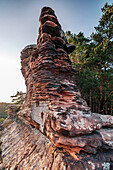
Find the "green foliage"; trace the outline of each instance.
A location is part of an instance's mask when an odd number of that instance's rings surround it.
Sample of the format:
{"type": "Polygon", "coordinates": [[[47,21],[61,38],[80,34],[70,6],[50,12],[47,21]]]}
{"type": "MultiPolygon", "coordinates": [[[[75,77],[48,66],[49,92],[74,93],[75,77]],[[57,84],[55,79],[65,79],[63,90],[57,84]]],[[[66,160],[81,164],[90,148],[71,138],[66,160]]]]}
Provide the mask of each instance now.
{"type": "Polygon", "coordinates": [[[2,103],[4,102],[0,103],[0,119],[2,118],[6,119],[4,118],[7,118],[8,114],[7,116],[8,105],[11,103],[2,103]]]}
{"type": "MultiPolygon", "coordinates": [[[[96,28],[95,26],[96,32],[97,33],[93,35],[97,35],[97,36],[102,38],[101,42],[100,43],[103,41],[108,40],[106,39],[111,40],[112,40],[113,36],[113,3],[112,5],[108,5],[107,2],[102,9],[101,9],[103,13],[103,14],[99,22],[99,24],[96,28]]],[[[99,41],[98,40],[94,40],[97,41],[99,44],[99,41]]]]}
{"type": "Polygon", "coordinates": [[[4,122],[3,121],[6,119],[2,118],[0,120],[0,124],[4,122]]]}
{"type": "Polygon", "coordinates": [[[101,19],[100,17],[99,25],[95,28],[96,32],[91,34],[91,39],[84,37],[84,34],[80,32],[78,35],[74,34],[73,34],[69,31],[65,32],[68,40],[70,44],[75,44],[76,48],[74,52],[70,54],[70,58],[76,70],[75,77],[75,79],[83,96],[84,97],[91,108],[93,112],[97,112],[105,114],[113,114],[113,4],[109,5],[106,3],[102,10],[103,13],[101,19]]]}
{"type": "Polygon", "coordinates": [[[16,95],[12,96],[11,95],[12,101],[14,104],[19,104],[20,105],[24,103],[22,102],[24,102],[26,97],[26,93],[24,93],[21,91],[17,91],[16,95]]]}
{"type": "Polygon", "coordinates": [[[84,59],[87,47],[90,41],[89,39],[84,37],[84,34],[80,32],[78,35],[74,34],[73,34],[69,31],[67,31],[66,34],[68,41],[70,44],[75,44],[76,48],[74,52],[70,54],[70,57],[74,65],[75,62],[76,64],[77,62],[77,64],[82,62],[83,64],[85,61],[84,59]]]}

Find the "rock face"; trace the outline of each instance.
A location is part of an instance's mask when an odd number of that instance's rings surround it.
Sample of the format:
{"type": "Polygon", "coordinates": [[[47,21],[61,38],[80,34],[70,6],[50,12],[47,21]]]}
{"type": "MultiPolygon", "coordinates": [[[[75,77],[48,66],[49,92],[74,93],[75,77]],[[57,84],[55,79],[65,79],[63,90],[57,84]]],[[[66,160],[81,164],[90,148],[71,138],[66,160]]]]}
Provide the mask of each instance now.
{"type": "MultiPolygon", "coordinates": [[[[111,169],[112,170],[113,166],[112,167],[113,157],[113,151],[105,149],[100,151],[95,154],[89,154],[85,152],[78,153],[62,147],[60,148],[54,146],[48,138],[39,131],[31,126],[30,126],[28,122],[21,118],[19,118],[15,120],[9,119],[4,122],[4,124],[5,128],[2,135],[2,153],[4,166],[6,170],[10,170],[10,169],[14,170],[18,169],[19,170],[102,170],[100,169],[105,170],[111,169]]],[[[94,137],[92,137],[94,141],[98,140],[94,134],[94,137]]],[[[94,149],[96,146],[94,142],[94,144],[94,149]]],[[[78,150],[79,152],[79,148],[78,146],[78,150]]]]}
{"type": "MultiPolygon", "coordinates": [[[[14,141],[16,149],[12,151],[13,155],[16,151],[21,155],[20,160],[14,159],[13,166],[10,160],[10,165],[6,162],[6,167],[15,167],[19,169],[25,169],[24,163],[28,169],[48,169],[46,170],[57,169],[59,170],[64,169],[75,170],[79,169],[83,170],[104,169],[108,169],[113,168],[113,117],[109,115],[102,115],[94,113],[91,113],[90,109],[82,98],[80,93],[73,78],[74,69],[68,55],[70,53],[75,49],[74,45],[69,45],[62,29],[53,10],[48,7],[43,7],[39,20],[40,22],[39,34],[37,42],[37,45],[30,45],[24,48],[21,54],[22,73],[24,77],[27,90],[27,95],[26,100],[21,110],[18,114],[18,120],[13,122],[7,129],[10,131],[4,130],[4,136],[6,140],[3,139],[3,155],[5,156],[4,149],[7,153],[7,141],[14,141]],[[22,147],[25,146],[27,151],[20,150],[17,142],[21,141],[22,147]],[[26,136],[26,132],[28,137],[24,138],[20,138],[21,134],[26,136]],[[30,140],[32,144],[28,145],[26,143],[30,140]],[[33,129],[39,133],[37,134],[34,133],[33,129]],[[36,157],[35,161],[29,161],[35,159],[33,158],[36,157]],[[13,138],[17,136],[16,140],[13,138]],[[8,136],[9,132],[11,135],[8,136]]],[[[4,162],[8,160],[10,156],[8,153],[4,162]]]]}

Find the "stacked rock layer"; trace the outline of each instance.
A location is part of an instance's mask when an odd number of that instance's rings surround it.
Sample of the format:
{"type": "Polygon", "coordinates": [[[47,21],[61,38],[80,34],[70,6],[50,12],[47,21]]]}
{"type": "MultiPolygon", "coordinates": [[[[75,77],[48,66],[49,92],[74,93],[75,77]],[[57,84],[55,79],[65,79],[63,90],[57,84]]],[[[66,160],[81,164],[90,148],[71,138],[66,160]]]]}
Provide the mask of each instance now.
{"type": "Polygon", "coordinates": [[[106,134],[104,131],[104,135],[100,135],[102,127],[109,126],[113,126],[113,117],[96,114],[90,112],[90,109],[82,98],[80,93],[73,78],[74,69],[70,60],[68,54],[74,50],[74,45],[69,45],[67,41],[64,33],[61,27],[53,10],[48,7],[44,7],[41,12],[39,20],[40,22],[39,35],[36,46],[34,45],[28,46],[23,50],[21,54],[22,72],[25,79],[27,90],[27,98],[23,109],[20,113],[23,117],[27,119],[33,126],[37,128],[51,140],[55,145],[59,147],[74,148],[79,147],[86,151],[93,153],[97,151],[102,145],[103,141],[105,137],[101,138],[106,134]],[[95,136],[99,137],[98,138],[99,142],[96,142],[97,147],[93,147],[95,141],[91,139],[95,136]],[[88,148],[88,142],[90,140],[90,145],[88,148]],[[86,134],[89,135],[87,139],[86,134]]]}
{"type": "Polygon", "coordinates": [[[21,54],[22,73],[24,77],[27,90],[27,95],[26,100],[21,110],[18,115],[22,117],[28,121],[31,126],[39,130],[44,135],[51,141],[56,150],[60,149],[62,160],[66,155],[66,164],[65,168],[68,167],[68,163],[70,162],[74,165],[70,168],[76,170],[80,165],[82,160],[82,169],[90,169],[87,167],[92,167],[92,169],[101,169],[106,167],[110,168],[110,165],[112,168],[113,158],[113,117],[109,115],[102,115],[94,113],[91,113],[90,109],[87,105],[87,103],[83,100],[74,80],[73,75],[75,70],[74,69],[68,55],[70,53],[75,49],[74,45],[69,45],[62,29],[53,10],[48,7],[44,7],[41,12],[40,19],[39,17],[40,24],[38,40],[37,41],[37,45],[30,45],[24,48],[21,54]],[[90,162],[91,166],[86,163],[84,156],[86,160],[90,162]]]}
{"type": "MultiPolygon", "coordinates": [[[[2,147],[3,165],[3,169],[10,170],[14,169],[15,170],[112,170],[113,166],[112,164],[113,160],[113,154],[112,150],[106,151],[108,150],[104,150],[95,154],[90,154],[83,152],[78,154],[66,149],[62,147],[62,148],[55,147],[47,137],[41,133],[36,129],[29,125],[29,123],[21,118],[15,119],[15,120],[11,118],[12,119],[5,120],[4,125],[4,130],[2,136],[2,147]]],[[[95,142],[94,145],[95,147],[95,142]]]]}

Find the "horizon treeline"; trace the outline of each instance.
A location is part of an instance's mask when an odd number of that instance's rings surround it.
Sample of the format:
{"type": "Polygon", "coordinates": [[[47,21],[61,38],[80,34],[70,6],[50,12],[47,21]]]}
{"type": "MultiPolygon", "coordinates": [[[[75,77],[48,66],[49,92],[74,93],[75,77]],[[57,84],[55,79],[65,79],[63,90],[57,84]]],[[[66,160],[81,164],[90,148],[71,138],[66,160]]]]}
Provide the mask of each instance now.
{"type": "Polygon", "coordinates": [[[107,2],[102,9],[102,15],[99,21],[99,22],[98,26],[94,27],[96,32],[91,34],[90,38],[84,37],[84,33],[80,32],[77,35],[68,31],[66,32],[66,36],[70,44],[75,44],[76,47],[74,52],[70,54],[70,58],[74,67],[76,71],[74,75],[75,80],[81,92],[82,96],[87,102],[90,107],[92,112],[95,112],[103,114],[108,114],[113,115],[113,4],[109,6],[107,2]]]}

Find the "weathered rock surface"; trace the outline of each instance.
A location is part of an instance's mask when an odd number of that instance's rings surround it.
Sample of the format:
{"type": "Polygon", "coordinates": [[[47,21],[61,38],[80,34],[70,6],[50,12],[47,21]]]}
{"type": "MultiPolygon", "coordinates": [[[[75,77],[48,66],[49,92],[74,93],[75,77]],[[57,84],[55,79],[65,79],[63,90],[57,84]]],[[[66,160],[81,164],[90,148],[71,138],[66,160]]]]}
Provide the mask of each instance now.
{"type": "Polygon", "coordinates": [[[26,166],[29,169],[59,169],[57,170],[65,169],[82,169],[80,170],[89,169],[108,169],[112,168],[113,158],[113,116],[96,114],[97,113],[91,113],[90,109],[82,98],[80,93],[73,78],[74,69],[68,55],[71,52],[75,49],[74,45],[69,45],[55,14],[53,10],[48,7],[43,7],[39,20],[40,21],[39,36],[37,41],[37,45],[30,45],[24,48],[21,54],[22,73],[24,77],[27,90],[27,95],[26,100],[21,110],[21,111],[17,114],[25,119],[18,118],[18,121],[14,121],[11,125],[8,126],[8,130],[4,129],[3,144],[2,143],[4,159],[4,164],[6,164],[6,168],[11,167],[16,167],[24,170],[26,166]],[[37,131],[38,135],[34,133],[33,127],[37,131]],[[18,159],[14,153],[19,154],[18,159]],[[10,142],[12,143],[12,147],[10,147],[10,142]],[[22,147],[22,150],[19,148],[22,147]]]}
{"type": "MultiPolygon", "coordinates": [[[[113,152],[111,149],[110,151],[104,150],[95,154],[90,154],[83,152],[80,153],[80,154],[75,151],[71,151],[68,149],[62,148],[64,147],[59,148],[53,145],[52,143],[47,137],[31,126],[30,126],[28,122],[21,118],[16,119],[18,120],[8,122],[7,127],[5,124],[5,128],[2,137],[2,153],[5,169],[9,169],[30,170],[84,170],[89,169],[87,170],[92,170],[96,169],[97,170],[103,169],[107,170],[108,169],[113,168],[113,152]]],[[[94,140],[97,141],[95,140],[95,136],[94,135],[94,140]]],[[[94,142],[94,146],[95,148],[95,144],[94,142]]],[[[78,146],[78,150],[79,152],[79,148],[78,146]]]]}

